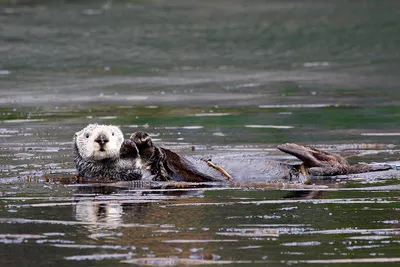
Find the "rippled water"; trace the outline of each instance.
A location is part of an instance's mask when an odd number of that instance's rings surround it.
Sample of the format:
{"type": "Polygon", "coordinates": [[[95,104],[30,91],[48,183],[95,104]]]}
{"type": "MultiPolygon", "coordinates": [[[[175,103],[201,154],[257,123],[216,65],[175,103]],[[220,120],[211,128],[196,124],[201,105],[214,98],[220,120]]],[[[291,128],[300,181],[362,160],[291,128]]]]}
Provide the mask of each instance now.
{"type": "Polygon", "coordinates": [[[23,4],[0,3],[0,266],[101,266],[150,265],[163,266],[211,264],[277,266],[314,264],[363,266],[375,264],[396,266],[400,263],[399,180],[388,175],[368,177],[360,175],[328,181],[318,181],[317,185],[299,187],[237,184],[230,187],[219,185],[187,188],[141,187],[131,183],[103,184],[77,183],[71,155],[72,135],[91,122],[119,125],[127,137],[136,130],[148,131],[156,142],[184,154],[241,153],[261,152],[271,159],[294,162],[293,158],[276,151],[276,144],[288,142],[309,144],[350,157],[349,162],[383,162],[399,166],[399,85],[400,4],[396,1],[288,1],[103,1],[27,1],[23,4]]]}

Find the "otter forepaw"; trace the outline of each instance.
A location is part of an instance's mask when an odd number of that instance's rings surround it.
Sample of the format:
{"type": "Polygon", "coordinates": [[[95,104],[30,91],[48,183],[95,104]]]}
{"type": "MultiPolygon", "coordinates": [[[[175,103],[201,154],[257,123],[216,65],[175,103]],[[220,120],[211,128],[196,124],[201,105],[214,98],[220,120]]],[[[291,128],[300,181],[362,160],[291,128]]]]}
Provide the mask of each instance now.
{"type": "Polygon", "coordinates": [[[147,133],[140,131],[138,132],[136,132],[131,135],[130,140],[132,140],[136,145],[139,149],[139,150],[149,148],[149,147],[153,147],[153,143],[151,138],[147,133]]]}
{"type": "Polygon", "coordinates": [[[122,144],[120,150],[120,157],[123,158],[137,158],[139,155],[139,151],[136,145],[132,140],[126,139],[122,144]]]}

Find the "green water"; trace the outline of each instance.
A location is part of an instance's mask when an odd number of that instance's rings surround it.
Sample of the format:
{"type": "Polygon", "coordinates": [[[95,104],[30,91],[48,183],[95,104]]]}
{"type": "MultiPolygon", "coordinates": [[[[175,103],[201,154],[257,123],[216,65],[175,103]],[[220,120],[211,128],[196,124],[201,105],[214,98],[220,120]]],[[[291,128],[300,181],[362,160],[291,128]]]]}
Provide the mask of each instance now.
{"type": "Polygon", "coordinates": [[[386,162],[399,166],[400,54],[400,4],[397,0],[329,1],[241,1],[174,1],[0,1],[0,266],[106,266],[147,265],[166,266],[204,264],[223,264],[236,266],[341,265],[363,266],[368,265],[397,266],[400,260],[399,181],[385,176],[368,179],[336,180],[314,189],[206,188],[179,190],[148,190],[128,187],[63,184],[55,178],[72,177],[75,173],[71,155],[72,135],[91,122],[119,125],[127,138],[136,130],[148,131],[156,142],[183,154],[263,152],[270,159],[293,162],[293,158],[275,150],[277,144],[289,142],[313,145],[350,157],[349,162],[386,162]]]}

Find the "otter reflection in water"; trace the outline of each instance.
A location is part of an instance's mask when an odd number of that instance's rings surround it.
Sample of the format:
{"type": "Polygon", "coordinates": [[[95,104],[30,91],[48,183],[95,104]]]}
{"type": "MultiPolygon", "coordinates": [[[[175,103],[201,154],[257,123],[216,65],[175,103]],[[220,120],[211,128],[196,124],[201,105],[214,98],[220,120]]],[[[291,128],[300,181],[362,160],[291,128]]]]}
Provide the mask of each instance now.
{"type": "Polygon", "coordinates": [[[259,153],[214,155],[210,158],[205,158],[200,156],[184,157],[168,149],[155,145],[149,135],[143,132],[136,132],[127,140],[123,140],[123,135],[119,127],[103,125],[91,124],[76,133],[74,139],[74,160],[79,176],[87,178],[104,178],[112,180],[137,180],[203,182],[238,181],[261,182],[301,182],[306,183],[316,176],[329,176],[387,170],[392,168],[388,165],[374,165],[364,164],[350,165],[342,156],[313,148],[292,144],[279,145],[277,149],[294,156],[301,160],[302,164],[292,164],[264,159],[264,155],[259,153]]]}

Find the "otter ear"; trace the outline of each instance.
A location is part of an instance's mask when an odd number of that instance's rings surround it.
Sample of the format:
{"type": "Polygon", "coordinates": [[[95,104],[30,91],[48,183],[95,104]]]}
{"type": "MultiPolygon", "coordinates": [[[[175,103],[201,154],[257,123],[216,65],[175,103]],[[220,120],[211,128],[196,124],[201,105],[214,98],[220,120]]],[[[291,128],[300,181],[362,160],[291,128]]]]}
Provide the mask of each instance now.
{"type": "Polygon", "coordinates": [[[76,132],[73,137],[73,141],[76,142],[78,139],[78,133],[80,132],[76,132]]]}
{"type": "Polygon", "coordinates": [[[75,137],[77,137],[82,134],[82,133],[84,129],[75,133],[75,137]]]}

